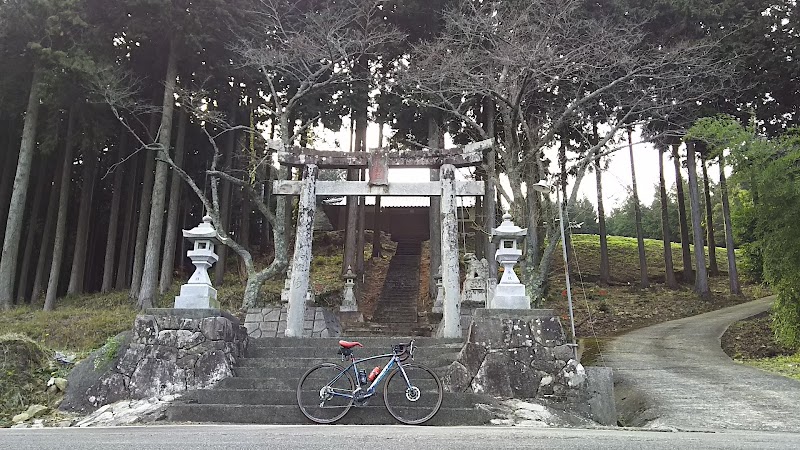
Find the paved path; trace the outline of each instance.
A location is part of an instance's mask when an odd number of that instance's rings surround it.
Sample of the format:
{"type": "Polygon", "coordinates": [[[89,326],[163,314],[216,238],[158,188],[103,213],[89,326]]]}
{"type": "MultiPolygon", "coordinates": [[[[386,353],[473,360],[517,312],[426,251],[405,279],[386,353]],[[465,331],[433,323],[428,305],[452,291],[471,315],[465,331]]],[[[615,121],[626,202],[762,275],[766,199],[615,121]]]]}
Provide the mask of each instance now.
{"type": "Polygon", "coordinates": [[[727,431],[712,433],[668,433],[644,430],[616,429],[567,429],[528,427],[458,427],[337,425],[323,426],[196,425],[192,426],[163,426],[98,428],[0,429],[0,450],[129,450],[164,450],[187,449],[220,450],[260,450],[265,449],[312,450],[365,449],[398,450],[422,449],[429,450],[546,449],[551,450],[601,449],[627,450],[724,449],[766,449],[797,450],[800,434],[790,433],[727,431]]]}
{"type": "Polygon", "coordinates": [[[731,323],[765,311],[771,306],[774,296],[759,300],[688,318],[668,322],[634,331],[615,339],[604,353],[605,363],[614,369],[615,385],[623,414],[628,413],[630,424],[691,430],[713,429],[763,430],[800,432],[800,382],[735,363],[720,348],[720,337],[731,323]]]}

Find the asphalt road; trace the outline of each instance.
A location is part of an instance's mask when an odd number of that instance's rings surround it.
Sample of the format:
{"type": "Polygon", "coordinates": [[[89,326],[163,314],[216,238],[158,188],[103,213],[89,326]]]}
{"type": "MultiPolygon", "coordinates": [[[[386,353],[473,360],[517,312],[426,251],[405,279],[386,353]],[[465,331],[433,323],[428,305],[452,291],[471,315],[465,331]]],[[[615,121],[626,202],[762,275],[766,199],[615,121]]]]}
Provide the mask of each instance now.
{"type": "Polygon", "coordinates": [[[638,426],[663,427],[684,430],[743,430],[800,432],[800,382],[735,363],[720,348],[720,337],[731,323],[768,310],[774,297],[763,299],[688,318],[667,322],[628,333],[614,340],[604,353],[605,365],[613,367],[617,394],[626,397],[621,404],[628,414],[635,412],[635,417],[627,422],[638,426]]]}
{"type": "Polygon", "coordinates": [[[0,450],[56,449],[83,450],[108,450],[125,449],[148,450],[202,449],[215,450],[254,449],[302,449],[306,450],[357,449],[378,449],[382,450],[421,449],[493,450],[498,449],[644,449],[651,450],[684,448],[701,449],[796,449],[800,440],[800,434],[788,433],[727,431],[715,433],[662,432],[618,429],[552,429],[512,427],[336,426],[282,426],[196,425],[192,426],[167,426],[64,429],[0,429],[0,450]]]}

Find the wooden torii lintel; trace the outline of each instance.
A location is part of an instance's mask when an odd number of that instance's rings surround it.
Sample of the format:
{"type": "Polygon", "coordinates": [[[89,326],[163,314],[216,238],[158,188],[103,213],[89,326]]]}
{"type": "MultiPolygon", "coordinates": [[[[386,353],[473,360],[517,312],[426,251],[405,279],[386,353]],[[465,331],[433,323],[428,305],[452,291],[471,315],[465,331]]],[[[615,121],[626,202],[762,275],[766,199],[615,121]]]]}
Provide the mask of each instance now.
{"type": "MultiPolygon", "coordinates": [[[[360,181],[316,181],[316,195],[327,196],[442,196],[441,182],[431,182],[409,183],[395,182],[385,185],[376,185],[360,181]]],[[[484,194],[484,181],[455,181],[455,196],[479,196],[484,194]]],[[[303,181],[278,180],[273,182],[273,193],[277,195],[300,195],[303,185],[303,181]]]]}
{"type": "Polygon", "coordinates": [[[362,152],[349,152],[309,149],[295,146],[287,151],[279,141],[272,140],[267,142],[270,148],[278,150],[277,157],[280,164],[297,167],[314,164],[320,168],[329,169],[355,169],[372,167],[377,164],[383,164],[387,167],[425,168],[437,168],[448,163],[456,167],[478,166],[483,160],[483,150],[492,146],[492,140],[486,140],[470,144],[463,147],[448,149],[402,150],[362,152]]]}

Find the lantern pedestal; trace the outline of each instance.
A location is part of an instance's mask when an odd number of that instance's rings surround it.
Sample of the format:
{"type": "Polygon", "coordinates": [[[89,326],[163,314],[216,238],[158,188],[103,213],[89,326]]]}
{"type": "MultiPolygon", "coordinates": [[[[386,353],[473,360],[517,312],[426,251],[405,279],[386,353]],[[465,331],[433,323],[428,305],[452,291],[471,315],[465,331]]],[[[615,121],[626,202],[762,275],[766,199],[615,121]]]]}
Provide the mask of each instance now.
{"type": "Polygon", "coordinates": [[[179,309],[219,309],[220,305],[217,299],[217,290],[211,286],[207,285],[198,285],[186,284],[181,287],[180,295],[175,297],[175,303],[174,308],[179,309]]]}

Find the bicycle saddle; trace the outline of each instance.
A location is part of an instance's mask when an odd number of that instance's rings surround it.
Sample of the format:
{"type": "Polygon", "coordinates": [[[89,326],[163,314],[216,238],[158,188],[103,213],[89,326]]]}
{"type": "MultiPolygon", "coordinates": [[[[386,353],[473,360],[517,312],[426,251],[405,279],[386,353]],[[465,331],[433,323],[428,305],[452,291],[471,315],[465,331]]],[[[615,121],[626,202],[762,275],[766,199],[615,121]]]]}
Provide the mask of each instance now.
{"type": "Polygon", "coordinates": [[[343,340],[339,340],[339,345],[344,348],[349,349],[356,347],[363,347],[362,343],[356,342],[352,342],[343,340]]]}

